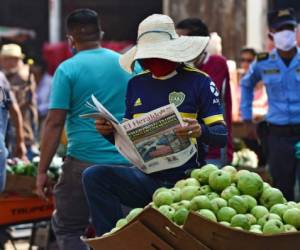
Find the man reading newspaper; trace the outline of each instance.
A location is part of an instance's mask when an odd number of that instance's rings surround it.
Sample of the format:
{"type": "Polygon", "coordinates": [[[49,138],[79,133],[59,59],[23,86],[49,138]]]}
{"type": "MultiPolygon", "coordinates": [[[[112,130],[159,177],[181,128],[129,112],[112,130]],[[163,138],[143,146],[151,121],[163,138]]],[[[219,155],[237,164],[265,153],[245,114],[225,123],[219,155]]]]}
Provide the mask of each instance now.
{"type": "Polygon", "coordinates": [[[145,173],[148,174],[165,170],[178,167],[186,163],[197,151],[195,145],[190,137],[182,137],[177,135],[177,127],[184,124],[182,117],[175,105],[172,103],[154,110],[138,117],[125,121],[121,124],[97,99],[93,94],[92,97],[93,104],[86,102],[88,106],[97,112],[79,115],[82,118],[102,118],[104,122],[108,122],[113,126],[114,134],[114,138],[109,138],[114,140],[115,145],[119,152],[135,166],[145,173]]]}
{"type": "MultiPolygon", "coordinates": [[[[151,201],[153,192],[161,186],[171,187],[180,179],[185,178],[190,171],[205,164],[204,158],[205,154],[204,144],[222,147],[226,144],[227,131],[220,106],[219,94],[214,84],[208,76],[196,69],[185,66],[184,62],[189,62],[201,55],[208,43],[209,37],[180,37],[176,34],[173,21],[169,16],[155,14],[148,17],[139,25],[137,45],[130,50],[120,58],[120,63],[129,73],[137,60],[146,71],[132,78],[129,82],[126,99],[126,112],[125,119],[130,120],[169,104],[174,104],[183,118],[184,124],[176,127],[176,137],[190,138],[197,143],[197,152],[186,162],[180,166],[147,174],[141,171],[136,166],[130,167],[99,165],[88,168],[83,174],[83,181],[93,223],[95,225],[97,234],[101,235],[111,230],[114,226],[117,220],[123,217],[121,204],[134,208],[143,207],[151,201]]],[[[112,142],[114,141],[115,128],[109,120],[100,118],[96,122],[96,127],[101,134],[112,142]]]]}

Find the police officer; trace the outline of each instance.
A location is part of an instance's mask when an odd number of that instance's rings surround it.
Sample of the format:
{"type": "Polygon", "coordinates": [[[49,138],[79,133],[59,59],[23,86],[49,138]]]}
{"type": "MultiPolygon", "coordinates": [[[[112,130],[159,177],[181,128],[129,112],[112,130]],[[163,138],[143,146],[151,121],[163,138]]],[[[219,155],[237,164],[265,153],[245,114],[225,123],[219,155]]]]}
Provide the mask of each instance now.
{"type": "Polygon", "coordinates": [[[295,158],[295,145],[300,139],[300,50],[297,46],[296,35],[297,22],[293,9],[283,9],[276,11],[268,12],[269,37],[274,41],[275,49],[270,53],[262,53],[257,56],[257,60],[251,65],[250,69],[241,82],[242,93],[241,106],[242,119],[251,125],[252,115],[253,90],[257,82],[263,80],[267,90],[269,109],[266,117],[267,125],[267,138],[266,142],[268,149],[268,161],[272,177],[274,182],[274,186],[280,189],[288,200],[294,200],[294,187],[297,176],[300,181],[300,161],[295,158]]]}

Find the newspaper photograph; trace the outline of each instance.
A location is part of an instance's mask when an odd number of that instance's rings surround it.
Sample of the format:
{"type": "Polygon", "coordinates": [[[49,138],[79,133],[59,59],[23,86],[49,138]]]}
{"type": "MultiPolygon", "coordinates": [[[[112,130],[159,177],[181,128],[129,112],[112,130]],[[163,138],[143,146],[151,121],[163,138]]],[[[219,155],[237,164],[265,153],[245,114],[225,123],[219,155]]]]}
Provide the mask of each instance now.
{"type": "Polygon", "coordinates": [[[83,118],[92,118],[96,119],[99,117],[104,118],[112,122],[115,131],[114,135],[115,139],[115,146],[121,154],[142,171],[148,174],[173,168],[179,167],[188,161],[196,152],[196,148],[191,139],[187,138],[182,138],[177,136],[175,130],[178,125],[184,126],[184,123],[175,105],[171,104],[159,108],[134,119],[119,123],[115,117],[92,95],[93,106],[88,102],[88,106],[98,111],[96,113],[86,114],[79,116],[83,118]]]}

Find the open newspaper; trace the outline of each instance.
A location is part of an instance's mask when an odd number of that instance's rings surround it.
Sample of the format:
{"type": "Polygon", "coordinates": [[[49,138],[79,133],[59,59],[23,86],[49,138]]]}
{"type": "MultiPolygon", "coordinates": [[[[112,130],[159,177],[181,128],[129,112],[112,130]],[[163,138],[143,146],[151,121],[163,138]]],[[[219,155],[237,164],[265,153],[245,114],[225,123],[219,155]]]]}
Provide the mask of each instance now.
{"type": "Polygon", "coordinates": [[[112,124],[115,130],[114,136],[115,140],[115,145],[119,152],[134,165],[147,174],[178,167],[187,162],[196,152],[196,148],[191,139],[178,137],[175,132],[175,128],[179,125],[185,125],[175,105],[171,104],[164,106],[143,115],[137,118],[119,123],[117,119],[92,95],[93,104],[87,102],[87,105],[97,112],[94,113],[81,115],[82,118],[96,118],[101,117],[109,120],[112,124]]]}

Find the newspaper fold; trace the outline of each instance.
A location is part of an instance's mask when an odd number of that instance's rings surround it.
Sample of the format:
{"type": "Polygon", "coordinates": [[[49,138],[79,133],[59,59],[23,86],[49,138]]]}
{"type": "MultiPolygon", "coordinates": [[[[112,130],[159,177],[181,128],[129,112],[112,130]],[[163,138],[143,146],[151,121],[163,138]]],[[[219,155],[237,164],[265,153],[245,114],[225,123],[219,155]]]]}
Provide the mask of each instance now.
{"type": "Polygon", "coordinates": [[[156,109],[137,118],[120,123],[118,121],[96,98],[93,94],[92,97],[93,104],[87,103],[87,106],[97,111],[93,113],[80,115],[81,118],[104,118],[111,122],[115,130],[114,134],[116,147],[121,154],[142,171],[148,174],[165,170],[178,167],[187,162],[196,152],[196,148],[191,139],[178,137],[175,132],[175,128],[179,125],[184,126],[184,123],[179,112],[174,104],[170,104],[156,109]]]}

